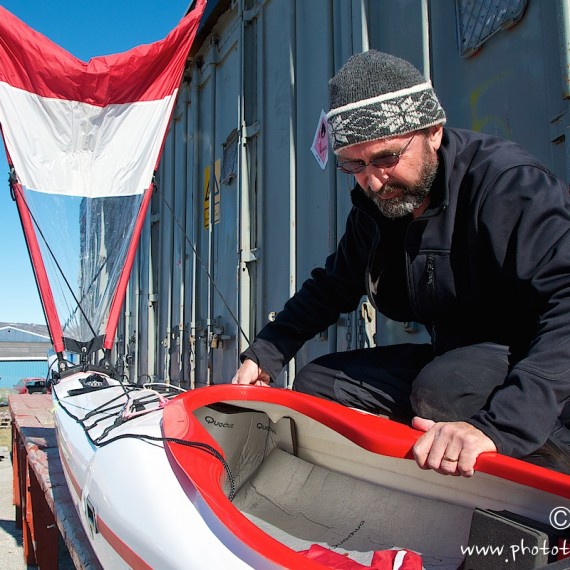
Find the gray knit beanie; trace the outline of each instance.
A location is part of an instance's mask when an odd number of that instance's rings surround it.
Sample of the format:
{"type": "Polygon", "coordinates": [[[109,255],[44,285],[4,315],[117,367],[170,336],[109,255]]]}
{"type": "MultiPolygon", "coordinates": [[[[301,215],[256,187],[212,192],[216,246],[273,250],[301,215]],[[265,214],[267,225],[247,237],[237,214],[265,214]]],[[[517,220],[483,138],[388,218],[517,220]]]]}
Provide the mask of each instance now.
{"type": "Polygon", "coordinates": [[[430,82],[409,62],[386,53],[371,50],[352,56],[329,82],[330,110],[327,115],[327,120],[335,154],[342,149],[356,144],[405,134],[436,125],[445,123],[446,117],[430,82]]]}

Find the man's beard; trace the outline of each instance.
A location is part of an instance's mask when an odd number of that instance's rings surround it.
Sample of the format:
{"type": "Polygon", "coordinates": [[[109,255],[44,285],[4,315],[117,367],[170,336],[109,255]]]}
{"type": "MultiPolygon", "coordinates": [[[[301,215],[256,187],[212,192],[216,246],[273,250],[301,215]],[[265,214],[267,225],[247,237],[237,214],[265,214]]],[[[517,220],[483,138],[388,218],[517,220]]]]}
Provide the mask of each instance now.
{"type": "Polygon", "coordinates": [[[378,192],[374,192],[369,189],[365,189],[365,192],[378,207],[383,215],[392,219],[403,217],[410,214],[420,206],[429,193],[437,172],[438,162],[437,156],[432,153],[431,148],[425,143],[423,156],[424,162],[419,181],[416,185],[412,186],[397,184],[383,186],[382,190],[378,192]],[[396,190],[400,191],[399,194],[389,199],[383,199],[379,196],[389,194],[396,190]]]}

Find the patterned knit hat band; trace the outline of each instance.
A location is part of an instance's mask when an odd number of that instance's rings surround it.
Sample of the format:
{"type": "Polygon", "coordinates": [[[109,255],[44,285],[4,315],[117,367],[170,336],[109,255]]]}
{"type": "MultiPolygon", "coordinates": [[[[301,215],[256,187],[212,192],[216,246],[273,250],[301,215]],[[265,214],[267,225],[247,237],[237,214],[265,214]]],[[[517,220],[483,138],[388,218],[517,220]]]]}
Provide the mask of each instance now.
{"type": "Polygon", "coordinates": [[[329,130],[335,154],[344,148],[361,143],[403,135],[436,125],[444,124],[446,120],[445,113],[440,104],[430,82],[426,82],[420,72],[408,62],[387,54],[371,50],[352,57],[330,82],[331,109],[327,115],[329,130]]]}

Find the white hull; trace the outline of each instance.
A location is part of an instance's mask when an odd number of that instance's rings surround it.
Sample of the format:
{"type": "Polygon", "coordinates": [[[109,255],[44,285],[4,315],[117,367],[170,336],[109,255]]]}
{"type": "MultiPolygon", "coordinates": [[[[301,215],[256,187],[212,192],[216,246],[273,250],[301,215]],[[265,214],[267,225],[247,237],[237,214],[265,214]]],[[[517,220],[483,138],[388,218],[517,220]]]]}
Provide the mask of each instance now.
{"type": "MultiPolygon", "coordinates": [[[[141,568],[172,569],[252,568],[221,541],[227,532],[209,512],[201,497],[186,477],[178,478],[162,444],[126,439],[98,449],[88,441],[81,425],[71,418],[58,406],[55,411],[59,447],[66,477],[75,505],[97,556],[105,569],[141,568]]],[[[113,437],[124,433],[142,433],[161,438],[162,410],[157,411],[130,421],[113,431],[113,437]]],[[[94,392],[81,398],[84,409],[93,409],[108,399],[109,393],[94,392]]],[[[79,387],[78,378],[87,374],[67,379],[54,389],[59,393],[79,387]]],[[[77,396],[66,403],[78,401],[77,396]]]]}

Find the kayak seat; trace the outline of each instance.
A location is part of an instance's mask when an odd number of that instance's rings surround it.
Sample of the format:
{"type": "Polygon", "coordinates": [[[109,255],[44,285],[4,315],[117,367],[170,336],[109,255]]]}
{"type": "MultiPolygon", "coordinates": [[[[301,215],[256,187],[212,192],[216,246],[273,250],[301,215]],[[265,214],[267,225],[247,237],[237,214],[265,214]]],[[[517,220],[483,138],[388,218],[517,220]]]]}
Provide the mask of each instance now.
{"type": "MultiPolygon", "coordinates": [[[[249,409],[227,404],[217,404],[196,410],[194,414],[223,450],[225,459],[234,478],[235,492],[238,492],[243,485],[256,471],[273,449],[278,448],[292,455],[297,455],[295,428],[294,421],[288,417],[283,417],[273,422],[265,412],[249,409]]],[[[226,475],[223,485],[224,491],[229,496],[230,488],[226,475]]]]}

